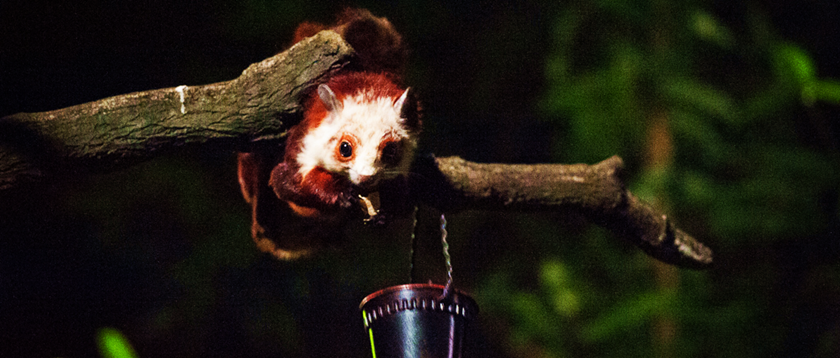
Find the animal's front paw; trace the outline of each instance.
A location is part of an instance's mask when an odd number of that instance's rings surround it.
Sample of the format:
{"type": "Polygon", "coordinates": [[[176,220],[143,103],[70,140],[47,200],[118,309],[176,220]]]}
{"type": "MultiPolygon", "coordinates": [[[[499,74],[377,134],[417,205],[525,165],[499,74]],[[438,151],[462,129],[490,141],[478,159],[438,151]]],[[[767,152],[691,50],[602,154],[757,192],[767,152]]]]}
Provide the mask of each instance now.
{"type": "Polygon", "coordinates": [[[343,209],[347,209],[352,207],[358,205],[359,200],[353,193],[351,189],[347,191],[341,192],[338,196],[337,204],[343,209]]]}

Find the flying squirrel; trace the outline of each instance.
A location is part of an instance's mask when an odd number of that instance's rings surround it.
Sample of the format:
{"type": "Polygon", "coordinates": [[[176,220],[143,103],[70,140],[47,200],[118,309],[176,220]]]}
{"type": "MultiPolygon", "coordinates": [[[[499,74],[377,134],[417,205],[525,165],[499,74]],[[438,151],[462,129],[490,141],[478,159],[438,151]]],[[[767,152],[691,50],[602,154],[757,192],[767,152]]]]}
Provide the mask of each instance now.
{"type": "Polygon", "coordinates": [[[402,85],[407,49],[401,36],[387,19],[373,16],[368,10],[349,9],[341,13],[333,27],[305,21],[296,29],[294,43],[327,29],[337,32],[355,51],[355,58],[351,65],[319,84],[303,101],[303,120],[290,129],[284,147],[266,151],[254,151],[238,154],[238,177],[244,198],[252,207],[252,235],[259,249],[282,259],[293,259],[309,255],[320,247],[334,242],[341,237],[343,228],[350,219],[361,218],[380,224],[385,222],[390,210],[404,204],[408,188],[406,176],[410,168],[421,127],[419,106],[410,90],[402,85]]]}

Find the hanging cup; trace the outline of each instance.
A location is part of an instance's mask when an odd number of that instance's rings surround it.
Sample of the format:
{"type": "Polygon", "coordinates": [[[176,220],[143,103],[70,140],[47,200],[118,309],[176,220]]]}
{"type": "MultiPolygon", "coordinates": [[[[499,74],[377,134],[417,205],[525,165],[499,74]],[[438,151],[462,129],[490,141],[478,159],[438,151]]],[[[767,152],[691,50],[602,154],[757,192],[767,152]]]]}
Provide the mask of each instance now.
{"type": "Polygon", "coordinates": [[[383,289],[365,297],[359,306],[363,314],[364,324],[370,338],[372,353],[374,358],[402,357],[409,358],[461,358],[462,343],[465,333],[466,321],[474,318],[478,311],[478,306],[472,298],[457,290],[452,290],[443,297],[444,286],[432,284],[407,284],[383,289]]]}

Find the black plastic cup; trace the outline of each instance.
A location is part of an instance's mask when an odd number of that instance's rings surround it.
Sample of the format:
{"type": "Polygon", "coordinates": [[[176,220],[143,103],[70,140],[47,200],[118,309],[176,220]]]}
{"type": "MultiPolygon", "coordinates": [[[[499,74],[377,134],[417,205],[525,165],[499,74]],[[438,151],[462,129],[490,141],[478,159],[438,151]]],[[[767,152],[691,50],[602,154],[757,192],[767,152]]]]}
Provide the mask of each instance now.
{"type": "Polygon", "coordinates": [[[432,284],[407,284],[383,289],[372,294],[363,299],[360,305],[363,314],[364,324],[370,338],[372,353],[374,358],[402,357],[409,358],[461,358],[462,343],[465,335],[466,321],[472,319],[478,312],[478,306],[472,298],[460,291],[454,289],[444,298],[444,286],[432,284]]]}

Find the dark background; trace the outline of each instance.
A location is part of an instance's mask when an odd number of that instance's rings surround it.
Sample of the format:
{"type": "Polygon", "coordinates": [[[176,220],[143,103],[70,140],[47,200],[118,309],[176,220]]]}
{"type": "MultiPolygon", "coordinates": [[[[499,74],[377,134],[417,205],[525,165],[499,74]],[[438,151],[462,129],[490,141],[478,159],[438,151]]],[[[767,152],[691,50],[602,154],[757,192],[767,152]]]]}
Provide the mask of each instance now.
{"type": "MultiPolygon", "coordinates": [[[[460,2],[412,1],[340,3],[309,1],[7,1],[0,2],[0,115],[49,110],[134,91],[231,80],[249,65],[285,49],[297,24],[307,19],[327,22],[345,5],[364,7],[390,19],[413,47],[407,83],[418,89],[426,110],[422,151],[485,162],[597,162],[617,153],[627,161],[631,191],[669,212],[678,225],[715,249],[716,265],[699,273],[661,265],[604,230],[575,218],[548,213],[467,212],[448,215],[456,286],[473,293],[482,311],[467,342],[470,357],[634,356],[687,357],[840,356],[840,220],[838,182],[840,7],[836,1],[524,1],[460,2]]],[[[112,173],[83,177],[65,174],[49,182],[0,194],[0,356],[97,356],[97,336],[105,326],[120,330],[141,357],[232,356],[359,357],[370,355],[357,306],[364,296],[381,288],[407,282],[410,218],[383,233],[354,225],[348,243],[311,260],[283,263],[257,252],[249,237],[249,209],[241,199],[235,173],[235,153],[223,150],[187,148],[178,153],[112,173]]],[[[433,208],[419,209],[420,279],[444,280],[433,208]]]]}

